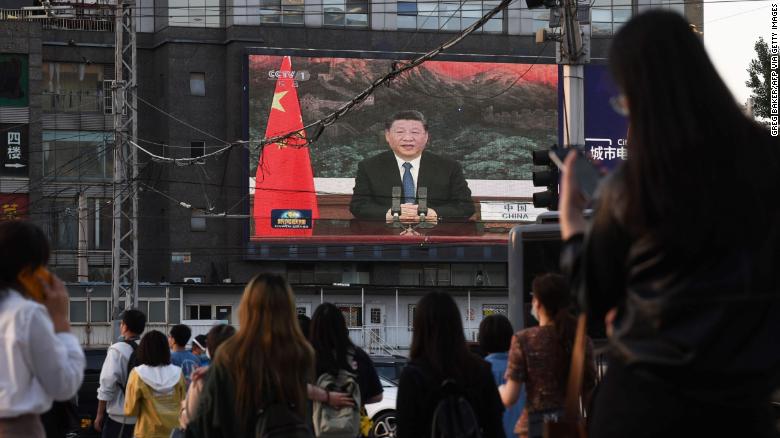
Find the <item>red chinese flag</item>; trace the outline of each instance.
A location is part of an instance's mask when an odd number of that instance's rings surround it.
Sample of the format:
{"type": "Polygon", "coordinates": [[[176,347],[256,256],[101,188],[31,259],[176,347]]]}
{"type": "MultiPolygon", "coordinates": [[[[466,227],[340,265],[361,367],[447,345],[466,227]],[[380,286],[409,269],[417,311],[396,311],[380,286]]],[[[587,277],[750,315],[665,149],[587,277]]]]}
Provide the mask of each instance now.
{"type": "Polygon", "coordinates": [[[319,216],[309,151],[306,141],[299,101],[291,67],[290,56],[284,56],[280,70],[272,102],[265,135],[268,138],[296,131],[296,134],[279,143],[269,144],[264,147],[257,168],[253,212],[255,227],[254,235],[258,237],[297,236],[312,236],[314,222],[319,216]]]}

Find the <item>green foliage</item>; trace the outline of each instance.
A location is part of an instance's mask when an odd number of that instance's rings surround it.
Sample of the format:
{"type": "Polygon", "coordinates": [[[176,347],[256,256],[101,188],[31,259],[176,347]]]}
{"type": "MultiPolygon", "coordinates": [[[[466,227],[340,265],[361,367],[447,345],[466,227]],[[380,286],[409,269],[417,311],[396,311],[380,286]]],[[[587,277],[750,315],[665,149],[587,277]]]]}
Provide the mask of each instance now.
{"type": "Polygon", "coordinates": [[[532,161],[532,151],[547,146],[539,145],[537,141],[521,136],[500,137],[483,145],[464,157],[463,164],[465,173],[469,178],[480,179],[530,179],[533,168],[532,161]]]}
{"type": "Polygon", "coordinates": [[[758,57],[751,61],[747,70],[749,75],[749,80],[745,82],[747,86],[752,89],[753,109],[754,116],[758,118],[768,118],[770,115],[770,76],[771,72],[769,48],[767,44],[761,36],[755,44],[755,50],[758,57]]]}

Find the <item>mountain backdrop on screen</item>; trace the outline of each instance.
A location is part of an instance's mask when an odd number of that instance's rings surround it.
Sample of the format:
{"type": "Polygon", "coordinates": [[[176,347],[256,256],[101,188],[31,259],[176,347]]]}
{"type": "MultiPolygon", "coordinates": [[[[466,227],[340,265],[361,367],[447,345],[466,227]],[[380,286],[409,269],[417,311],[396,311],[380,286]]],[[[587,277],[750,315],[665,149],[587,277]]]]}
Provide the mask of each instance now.
{"type": "MultiPolygon", "coordinates": [[[[429,61],[382,86],[361,105],[327,128],[310,150],[314,176],[322,178],[353,178],[361,160],[388,149],[384,136],[384,122],[395,112],[408,109],[420,110],[428,120],[430,137],[427,150],[456,160],[462,164],[466,179],[497,180],[530,180],[532,170],[532,151],[550,147],[557,139],[557,92],[558,70],[556,65],[455,61],[429,61]]],[[[304,125],[313,122],[343,105],[378,78],[391,70],[394,61],[387,59],[370,59],[291,56],[292,71],[295,78],[304,125]]],[[[260,140],[265,132],[282,55],[249,55],[249,140],[260,140]]],[[[257,151],[253,150],[249,158],[250,176],[256,173],[257,151]]]]}

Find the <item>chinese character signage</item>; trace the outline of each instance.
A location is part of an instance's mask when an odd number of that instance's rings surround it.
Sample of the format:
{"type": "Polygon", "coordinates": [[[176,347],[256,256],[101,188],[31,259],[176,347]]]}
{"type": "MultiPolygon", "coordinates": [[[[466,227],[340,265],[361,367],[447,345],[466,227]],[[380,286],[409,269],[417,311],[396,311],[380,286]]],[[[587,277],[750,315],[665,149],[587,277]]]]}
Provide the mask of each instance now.
{"type": "Polygon", "coordinates": [[[0,193],[0,221],[19,219],[27,217],[28,203],[28,194],[24,193],[18,193],[4,194],[0,193]]]}
{"type": "MultiPolygon", "coordinates": [[[[617,112],[613,107],[611,99],[618,97],[620,93],[611,76],[606,65],[592,65],[584,65],[585,151],[589,152],[591,160],[607,169],[611,169],[621,162],[628,159],[627,140],[628,119],[617,112]]],[[[563,76],[562,71],[559,75],[559,107],[563,109],[563,76]]],[[[559,140],[563,142],[563,111],[559,111],[559,140]]]]}
{"type": "Polygon", "coordinates": [[[28,125],[8,124],[0,124],[0,175],[5,176],[17,176],[24,177],[28,176],[28,125]]]}
{"type": "Polygon", "coordinates": [[[29,105],[28,78],[28,60],[27,55],[21,54],[0,54],[0,106],[25,107],[29,105]]]}

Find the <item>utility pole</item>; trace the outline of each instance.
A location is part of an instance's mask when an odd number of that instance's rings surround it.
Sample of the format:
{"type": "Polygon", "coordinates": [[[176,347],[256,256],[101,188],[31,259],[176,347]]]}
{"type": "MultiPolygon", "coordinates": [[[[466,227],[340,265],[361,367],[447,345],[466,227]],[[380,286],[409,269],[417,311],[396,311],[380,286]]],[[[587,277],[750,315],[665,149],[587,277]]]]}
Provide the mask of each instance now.
{"type": "MultiPolygon", "coordinates": [[[[577,0],[562,0],[559,13],[562,18],[561,27],[563,31],[561,40],[558,47],[557,59],[559,64],[563,64],[564,112],[563,143],[564,147],[579,146],[585,146],[584,117],[584,64],[589,62],[589,36],[582,31],[578,15],[580,6],[585,9],[586,5],[579,5],[577,0]]],[[[585,10],[586,16],[589,14],[589,10],[585,10]]]]}
{"type": "Polygon", "coordinates": [[[136,307],[138,292],[138,245],[137,150],[128,142],[137,138],[136,59],[136,28],[134,16],[135,0],[116,0],[115,13],[115,80],[112,88],[113,98],[114,146],[113,209],[112,256],[112,289],[113,305],[112,314],[114,333],[118,335],[118,318],[122,310],[136,307]]]}

